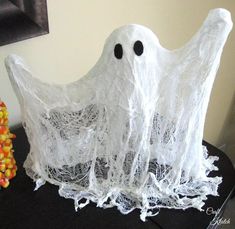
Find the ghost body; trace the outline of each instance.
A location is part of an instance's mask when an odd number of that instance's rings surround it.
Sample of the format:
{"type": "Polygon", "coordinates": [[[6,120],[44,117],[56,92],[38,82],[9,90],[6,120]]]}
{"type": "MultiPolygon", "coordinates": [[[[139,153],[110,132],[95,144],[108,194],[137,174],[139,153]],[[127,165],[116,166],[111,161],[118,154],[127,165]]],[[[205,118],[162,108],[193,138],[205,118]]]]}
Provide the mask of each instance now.
{"type": "Polygon", "coordinates": [[[44,83],[33,77],[21,58],[14,55],[10,56],[6,59],[6,64],[13,87],[17,94],[21,106],[22,118],[30,144],[31,149],[25,164],[27,174],[37,182],[38,187],[46,181],[59,186],[59,195],[74,199],[76,209],[86,205],[79,202],[82,198],[95,202],[102,208],[116,206],[124,215],[136,208],[141,209],[141,219],[154,215],[150,210],[161,207],[186,209],[192,206],[200,210],[207,195],[217,195],[217,188],[221,181],[220,177],[208,177],[209,172],[217,168],[212,164],[217,158],[208,156],[207,151],[202,145],[203,130],[209,98],[215,75],[218,67],[223,46],[232,27],[230,15],[226,10],[217,9],[211,11],[200,29],[196,34],[186,45],[179,49],[171,51],[162,47],[157,38],[149,29],[139,25],[128,25],[115,30],[106,41],[102,55],[95,66],[83,77],[77,81],[66,85],[51,85],[44,83]]]}

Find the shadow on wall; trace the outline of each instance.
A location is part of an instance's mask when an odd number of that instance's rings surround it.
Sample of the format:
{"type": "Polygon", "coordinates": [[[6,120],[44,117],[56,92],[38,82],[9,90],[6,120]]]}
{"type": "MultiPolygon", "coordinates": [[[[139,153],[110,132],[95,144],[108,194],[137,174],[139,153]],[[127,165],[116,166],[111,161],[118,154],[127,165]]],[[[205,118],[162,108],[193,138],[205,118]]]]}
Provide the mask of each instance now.
{"type": "Polygon", "coordinates": [[[219,148],[227,154],[232,161],[232,162],[235,168],[235,92],[233,96],[233,101],[229,111],[226,123],[223,128],[221,132],[220,139],[220,146],[219,148]]]}

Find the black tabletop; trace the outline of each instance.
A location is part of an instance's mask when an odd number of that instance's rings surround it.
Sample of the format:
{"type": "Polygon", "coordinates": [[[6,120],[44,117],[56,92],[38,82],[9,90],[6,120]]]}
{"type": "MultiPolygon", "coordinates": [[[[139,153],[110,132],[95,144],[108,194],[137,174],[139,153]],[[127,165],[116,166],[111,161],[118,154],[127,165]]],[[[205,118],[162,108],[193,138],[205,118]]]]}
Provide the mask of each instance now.
{"type": "Polygon", "coordinates": [[[183,229],[194,229],[215,228],[218,224],[216,220],[220,218],[224,208],[230,197],[235,184],[235,171],[231,162],[225,154],[213,146],[205,142],[202,143],[206,145],[210,155],[215,155],[220,157],[219,161],[215,163],[220,169],[210,174],[212,176],[223,176],[223,181],[219,188],[219,197],[209,196],[203,209],[206,209],[202,212],[192,208],[185,210],[161,209],[159,214],[154,217],[147,218],[146,222],[142,222],[139,217],[140,213],[137,209],[127,215],[122,215],[116,208],[104,209],[98,208],[95,204],[91,204],[75,213],[73,200],[66,199],[59,196],[58,191],[58,187],[51,184],[47,183],[38,190],[34,192],[35,183],[26,175],[22,165],[29,150],[29,145],[24,131],[22,127],[12,130],[18,136],[14,142],[15,156],[18,167],[17,176],[11,182],[9,188],[0,190],[0,229],[61,229],[86,229],[93,228],[97,229],[102,228],[121,229],[125,228],[132,229],[146,228],[183,229]],[[207,211],[208,207],[211,211],[207,211]],[[215,212],[211,212],[212,208],[215,212]]]}

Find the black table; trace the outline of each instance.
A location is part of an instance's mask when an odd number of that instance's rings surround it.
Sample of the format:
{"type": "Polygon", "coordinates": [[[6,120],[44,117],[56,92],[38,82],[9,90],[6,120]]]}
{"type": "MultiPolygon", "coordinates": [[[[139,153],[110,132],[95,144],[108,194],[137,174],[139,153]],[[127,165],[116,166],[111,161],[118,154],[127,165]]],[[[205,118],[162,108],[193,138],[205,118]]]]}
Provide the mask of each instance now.
{"type": "MultiPolygon", "coordinates": [[[[90,204],[81,210],[75,213],[73,200],[70,200],[60,197],[58,193],[58,187],[47,183],[37,191],[33,191],[35,184],[25,173],[22,165],[29,150],[29,145],[23,128],[20,127],[12,131],[18,136],[14,142],[15,156],[18,167],[17,176],[11,182],[10,186],[6,189],[0,190],[0,229],[58,229],[93,228],[97,229],[101,228],[106,229],[122,228],[135,229],[144,228],[148,229],[152,228],[177,229],[175,228],[186,229],[193,229],[216,228],[218,224],[216,220],[220,219],[226,205],[232,194],[235,183],[235,171],[231,162],[225,154],[213,146],[205,142],[202,143],[206,145],[210,155],[215,155],[220,157],[219,161],[215,163],[219,167],[219,171],[215,171],[211,175],[223,176],[223,181],[219,188],[219,197],[209,196],[204,207],[205,210],[209,208],[217,211],[217,215],[213,214],[208,214],[208,211],[201,212],[192,208],[185,210],[177,210],[161,209],[157,216],[148,218],[146,222],[142,222],[139,217],[139,211],[136,210],[127,215],[123,215],[115,208],[105,209],[97,208],[94,204],[90,204]]],[[[235,224],[235,219],[230,219],[230,224],[235,224]]]]}

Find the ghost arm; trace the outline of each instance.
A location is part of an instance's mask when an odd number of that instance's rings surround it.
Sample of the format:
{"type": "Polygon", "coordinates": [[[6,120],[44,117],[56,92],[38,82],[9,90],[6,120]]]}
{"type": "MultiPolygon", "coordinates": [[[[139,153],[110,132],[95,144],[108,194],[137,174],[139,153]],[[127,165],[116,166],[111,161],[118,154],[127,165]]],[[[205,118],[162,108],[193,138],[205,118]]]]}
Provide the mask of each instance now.
{"type": "Polygon", "coordinates": [[[15,55],[11,55],[6,58],[5,63],[8,73],[12,86],[16,93],[20,104],[28,103],[30,102],[38,104],[39,103],[45,106],[52,105],[59,102],[58,101],[62,98],[61,94],[62,94],[63,87],[56,85],[52,85],[42,82],[38,78],[33,77],[27,66],[21,58],[15,55]]]}
{"type": "Polygon", "coordinates": [[[172,135],[174,136],[174,148],[178,148],[178,152],[183,152],[185,161],[179,157],[175,163],[176,169],[179,165],[191,176],[198,176],[199,171],[206,170],[210,165],[203,156],[201,145],[205,120],[206,112],[214,80],[219,64],[223,48],[227,38],[232,28],[232,23],[230,14],[227,10],[221,9],[216,9],[209,12],[208,16],[199,30],[187,44],[178,50],[172,51],[170,60],[172,61],[168,71],[168,75],[164,79],[164,84],[161,88],[162,97],[169,99],[164,102],[163,111],[161,114],[174,120],[174,125],[175,129],[172,135]]]}
{"type": "Polygon", "coordinates": [[[175,51],[175,56],[177,65],[182,67],[182,73],[195,72],[194,76],[191,79],[195,78],[200,81],[204,81],[210,74],[215,75],[218,67],[222,51],[228,35],[232,28],[231,14],[227,10],[223,9],[215,9],[210,11],[206,19],[203,24],[199,30],[187,44],[181,48],[175,51]]]}
{"type": "MultiPolygon", "coordinates": [[[[161,128],[161,133],[171,133],[174,144],[180,144],[176,147],[186,147],[181,149],[182,152],[187,152],[189,147],[194,148],[189,145],[196,145],[199,149],[203,135],[203,130],[206,112],[216,72],[218,68],[223,47],[230,31],[232,27],[232,23],[230,14],[227,10],[221,9],[216,9],[211,11],[199,30],[187,44],[178,50],[170,51],[170,55],[166,56],[166,60],[169,64],[164,69],[166,72],[162,81],[159,92],[162,99],[158,101],[158,113],[170,120],[174,123],[172,133],[168,129],[170,125],[165,124],[160,118],[159,121],[161,128]],[[188,144],[183,144],[181,139],[187,140],[188,144]],[[196,126],[198,130],[194,130],[196,126]]],[[[162,138],[165,138],[164,134],[162,134],[162,138]]],[[[193,154],[196,155],[195,151],[193,154]]]]}
{"type": "Polygon", "coordinates": [[[31,121],[34,127],[38,125],[38,121],[43,122],[45,126],[49,125],[56,130],[62,128],[67,134],[71,132],[69,128],[69,123],[73,124],[73,118],[79,124],[82,119],[86,116],[88,122],[90,118],[89,114],[97,113],[97,109],[94,91],[94,87],[86,77],[82,79],[66,85],[59,85],[49,84],[42,82],[36,78],[34,78],[21,58],[15,55],[11,55],[5,59],[6,66],[13,88],[15,91],[20,104],[23,120],[31,121]]]}

